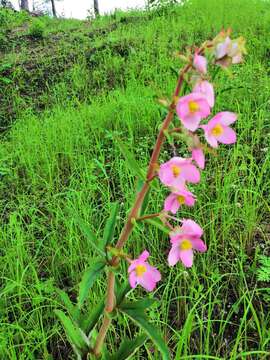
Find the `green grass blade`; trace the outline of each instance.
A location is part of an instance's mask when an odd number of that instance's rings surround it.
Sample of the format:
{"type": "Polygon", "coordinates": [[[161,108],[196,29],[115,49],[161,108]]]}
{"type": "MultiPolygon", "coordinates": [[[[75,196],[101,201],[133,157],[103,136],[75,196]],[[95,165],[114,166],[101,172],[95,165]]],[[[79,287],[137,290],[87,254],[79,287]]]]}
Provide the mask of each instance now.
{"type": "Polygon", "coordinates": [[[139,177],[140,179],[145,180],[145,176],[144,172],[141,168],[137,162],[135,158],[131,152],[125,144],[118,139],[117,140],[117,144],[119,147],[122,154],[125,158],[130,170],[134,175],[139,177]]]}

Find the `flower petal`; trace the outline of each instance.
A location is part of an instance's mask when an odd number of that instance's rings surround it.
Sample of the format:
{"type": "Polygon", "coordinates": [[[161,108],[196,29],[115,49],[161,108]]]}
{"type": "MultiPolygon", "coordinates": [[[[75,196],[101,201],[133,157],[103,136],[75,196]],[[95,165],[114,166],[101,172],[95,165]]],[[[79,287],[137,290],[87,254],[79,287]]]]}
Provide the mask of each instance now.
{"type": "Polygon", "coordinates": [[[191,250],[181,250],[179,254],[180,256],[180,258],[185,267],[191,267],[193,263],[193,251],[191,250]]]}
{"type": "Polygon", "coordinates": [[[156,282],[153,278],[150,272],[147,271],[144,275],[138,278],[138,283],[148,291],[152,291],[156,286],[156,282]]]}
{"type": "Polygon", "coordinates": [[[201,252],[205,252],[207,249],[207,247],[205,243],[200,239],[196,238],[191,240],[193,248],[198,251],[201,252]]]}
{"type": "Polygon", "coordinates": [[[165,199],[164,208],[165,211],[171,211],[175,215],[180,206],[179,202],[177,200],[177,195],[173,193],[172,193],[165,199]]]}
{"type": "Polygon", "coordinates": [[[147,263],[147,266],[146,264],[147,269],[151,275],[154,280],[155,281],[157,282],[161,280],[161,275],[159,271],[153,266],[152,266],[147,263]]]}
{"type": "Polygon", "coordinates": [[[198,114],[197,113],[190,115],[186,115],[185,117],[181,118],[180,119],[185,128],[193,132],[197,130],[199,126],[201,120],[201,116],[198,114]]]}
{"type": "Polygon", "coordinates": [[[171,250],[170,251],[168,256],[168,260],[169,266],[173,266],[178,262],[180,258],[180,254],[179,245],[175,245],[177,246],[172,246],[171,250]]]}
{"type": "Polygon", "coordinates": [[[139,256],[138,260],[142,262],[144,262],[149,256],[150,255],[148,251],[146,250],[144,250],[142,254],[139,256]]]}
{"type": "Polygon", "coordinates": [[[228,53],[231,43],[231,39],[229,37],[225,37],[227,38],[223,41],[225,42],[220,43],[216,46],[215,53],[216,59],[220,59],[224,57],[228,53]]]}
{"type": "Polygon", "coordinates": [[[205,131],[205,138],[206,140],[209,144],[211,146],[214,148],[217,148],[218,147],[218,143],[216,137],[214,137],[214,136],[209,133],[211,132],[205,131]]]}
{"type": "Polygon", "coordinates": [[[131,287],[134,288],[136,287],[137,283],[137,277],[135,271],[132,271],[129,275],[129,282],[131,287]]]}
{"type": "Polygon", "coordinates": [[[196,162],[199,167],[199,168],[204,169],[205,165],[205,156],[203,150],[200,148],[193,148],[192,151],[192,159],[196,162]]]}
{"type": "Polygon", "coordinates": [[[214,105],[215,98],[214,93],[214,89],[212,84],[205,80],[201,81],[201,80],[197,82],[193,89],[193,92],[197,92],[203,94],[208,103],[210,107],[213,107],[214,105]]]}
{"type": "Polygon", "coordinates": [[[196,54],[195,54],[193,62],[193,65],[198,72],[205,74],[207,73],[207,59],[203,56],[196,54]]]}
{"type": "Polygon", "coordinates": [[[224,144],[232,144],[236,142],[236,134],[234,130],[232,128],[228,127],[224,127],[222,135],[218,136],[217,139],[220,142],[224,144]]]}
{"type": "Polygon", "coordinates": [[[182,167],[182,175],[188,183],[189,182],[194,183],[198,183],[200,180],[200,173],[196,166],[191,164],[188,164],[182,167]]]}
{"type": "Polygon", "coordinates": [[[195,236],[199,238],[203,235],[203,229],[194,221],[190,219],[183,219],[182,222],[182,228],[181,226],[182,233],[192,235],[190,236],[195,236]]]}
{"type": "Polygon", "coordinates": [[[221,112],[216,115],[213,119],[216,118],[218,118],[220,123],[223,125],[228,126],[235,122],[237,119],[237,114],[236,114],[232,112],[224,111],[226,112],[221,112]]]}
{"type": "Polygon", "coordinates": [[[210,115],[211,111],[209,104],[207,100],[203,94],[201,94],[202,96],[203,97],[199,100],[197,102],[200,108],[199,115],[202,117],[200,118],[205,118],[210,115]]]}
{"type": "Polygon", "coordinates": [[[196,199],[192,196],[187,196],[185,200],[185,204],[190,207],[193,206],[194,206],[194,205],[196,201],[196,199]]]}

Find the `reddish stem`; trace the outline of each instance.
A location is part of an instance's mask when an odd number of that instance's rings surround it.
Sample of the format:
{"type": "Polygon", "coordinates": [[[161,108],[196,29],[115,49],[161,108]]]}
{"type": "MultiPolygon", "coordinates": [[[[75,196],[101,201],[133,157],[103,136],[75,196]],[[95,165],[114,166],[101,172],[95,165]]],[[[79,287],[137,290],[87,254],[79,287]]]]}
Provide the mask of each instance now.
{"type": "Polygon", "coordinates": [[[160,213],[154,213],[156,214],[151,214],[142,216],[137,218],[136,221],[141,221],[153,218],[160,216],[160,213]]]}

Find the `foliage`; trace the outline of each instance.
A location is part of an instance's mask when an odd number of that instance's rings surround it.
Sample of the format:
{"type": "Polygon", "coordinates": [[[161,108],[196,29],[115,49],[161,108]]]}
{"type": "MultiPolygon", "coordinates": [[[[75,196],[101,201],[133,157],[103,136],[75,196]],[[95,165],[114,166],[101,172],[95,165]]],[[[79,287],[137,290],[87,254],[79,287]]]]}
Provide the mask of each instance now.
{"type": "Polygon", "coordinates": [[[29,35],[33,37],[34,38],[38,39],[42,39],[44,36],[45,31],[45,27],[44,23],[40,20],[38,19],[34,19],[31,24],[29,28],[29,35]]]}
{"type": "MultiPolygon", "coordinates": [[[[198,203],[204,204],[196,209],[196,220],[204,225],[209,252],[196,262],[196,269],[186,272],[180,266],[173,275],[165,266],[161,270],[164,281],[162,286],[163,297],[158,312],[149,308],[148,317],[165,335],[174,358],[269,359],[269,303],[264,300],[266,285],[255,282],[259,254],[269,250],[269,101],[269,5],[266,1],[194,0],[182,8],[175,6],[168,12],[131,12],[115,18],[111,16],[102,17],[91,24],[74,20],[46,19],[46,45],[28,39],[28,14],[10,14],[11,18],[4,30],[5,48],[1,48],[1,64],[13,64],[0,75],[13,80],[12,84],[0,83],[1,127],[13,125],[3,137],[0,148],[1,234],[0,356],[6,359],[57,358],[68,359],[71,355],[71,348],[53,310],[63,306],[55,287],[64,289],[72,306],[76,306],[78,288],[86,263],[90,265],[96,255],[77,224],[69,220],[68,212],[76,213],[96,230],[98,238],[102,239],[106,221],[110,215],[109,203],[120,202],[119,218],[125,217],[133,201],[135,180],[115,139],[119,138],[132,152],[140,167],[144,167],[164,112],[155,102],[158,97],[171,94],[175,79],[173,68],[178,68],[181,60],[173,56],[173,51],[212,36],[223,27],[232,26],[235,34],[241,34],[248,39],[248,57],[244,65],[235,69],[234,80],[220,73],[215,81],[218,88],[217,107],[240,113],[237,128],[240,137],[236,147],[209,161],[218,171],[206,171],[198,190],[198,203]]],[[[165,244],[166,234],[146,224],[138,224],[128,247],[129,254],[137,254],[145,243],[159,263],[168,250],[165,244]]],[[[116,332],[109,333],[109,350],[116,354],[115,340],[134,337],[134,326],[126,328],[127,318],[123,317],[116,332]]],[[[98,309],[105,282],[101,276],[95,283],[95,293],[88,296],[81,311],[98,309]]],[[[160,359],[148,340],[142,350],[132,355],[132,359],[160,359]]],[[[147,211],[154,210],[165,194],[161,193],[149,201],[147,211]]],[[[134,294],[128,293],[128,298],[134,301],[134,294]]],[[[185,210],[183,216],[189,217],[189,210],[185,210]]],[[[116,227],[115,239],[121,230],[116,227]]]]}
{"type": "Polygon", "coordinates": [[[6,29],[11,29],[15,27],[23,25],[24,23],[30,19],[30,17],[28,13],[24,11],[17,12],[11,9],[5,8],[0,8],[0,18],[1,30],[6,29]]]}
{"type": "Polygon", "coordinates": [[[259,281],[263,281],[270,282],[270,257],[268,256],[263,256],[263,255],[259,257],[259,261],[260,267],[259,265],[257,276],[258,274],[258,279],[259,281]]]}

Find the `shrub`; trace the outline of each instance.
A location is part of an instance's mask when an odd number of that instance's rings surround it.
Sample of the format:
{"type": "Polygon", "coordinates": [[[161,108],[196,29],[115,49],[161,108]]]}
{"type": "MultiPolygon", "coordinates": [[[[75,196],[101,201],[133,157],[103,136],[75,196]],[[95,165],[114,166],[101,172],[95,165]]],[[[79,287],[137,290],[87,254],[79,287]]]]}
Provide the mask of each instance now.
{"type": "Polygon", "coordinates": [[[38,20],[40,19],[35,19],[32,23],[29,28],[29,35],[35,38],[39,38],[40,39],[44,37],[45,30],[45,26],[42,21],[38,20]]]}

